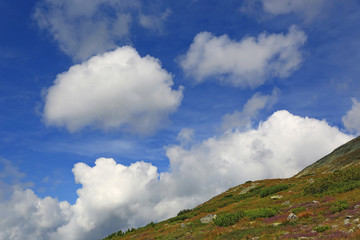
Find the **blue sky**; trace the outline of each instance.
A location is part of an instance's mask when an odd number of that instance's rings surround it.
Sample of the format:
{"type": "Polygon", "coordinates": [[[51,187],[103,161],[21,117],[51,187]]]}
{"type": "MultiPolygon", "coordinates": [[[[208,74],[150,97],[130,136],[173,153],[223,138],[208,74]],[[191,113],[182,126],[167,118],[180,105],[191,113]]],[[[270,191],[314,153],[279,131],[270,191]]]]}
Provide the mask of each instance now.
{"type": "Polygon", "coordinates": [[[217,1],[208,0],[170,1],[133,1],[111,0],[101,1],[39,0],[23,1],[0,1],[0,107],[1,111],[0,120],[0,214],[9,218],[1,222],[0,238],[11,239],[86,239],[90,236],[100,238],[115,230],[138,226],[172,216],[182,209],[191,208],[226,189],[250,179],[289,177],[360,133],[360,97],[359,68],[360,30],[356,27],[360,22],[360,5],[357,1],[293,0],[217,1]],[[24,206],[24,212],[14,208],[19,205],[24,206]]]}

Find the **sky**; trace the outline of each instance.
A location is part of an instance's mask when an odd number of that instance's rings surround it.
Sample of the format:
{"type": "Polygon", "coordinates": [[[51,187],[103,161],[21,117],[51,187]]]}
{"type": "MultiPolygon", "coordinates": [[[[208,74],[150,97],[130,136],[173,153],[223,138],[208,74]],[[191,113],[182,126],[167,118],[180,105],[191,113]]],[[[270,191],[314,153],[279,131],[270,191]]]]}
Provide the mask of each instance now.
{"type": "Polygon", "coordinates": [[[360,134],[360,67],[360,2],[353,0],[247,0],[240,1],[190,0],[181,1],[109,0],[13,0],[0,2],[0,216],[0,239],[100,239],[115,231],[142,226],[152,221],[157,222],[175,215],[181,210],[191,208],[228,189],[249,180],[290,177],[339,146],[360,134]]]}

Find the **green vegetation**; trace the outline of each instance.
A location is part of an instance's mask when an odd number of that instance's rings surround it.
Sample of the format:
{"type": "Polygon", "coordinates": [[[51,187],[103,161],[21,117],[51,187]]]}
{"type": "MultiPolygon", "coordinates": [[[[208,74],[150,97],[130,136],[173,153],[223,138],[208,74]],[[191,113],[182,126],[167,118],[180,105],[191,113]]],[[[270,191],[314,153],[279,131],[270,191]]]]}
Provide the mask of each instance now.
{"type": "Polygon", "coordinates": [[[308,184],[304,189],[304,194],[310,194],[314,195],[319,194],[329,194],[342,193],[347,192],[360,187],[360,168],[348,168],[350,169],[339,170],[327,176],[322,177],[317,179],[312,183],[308,184]]]}
{"type": "Polygon", "coordinates": [[[318,226],[314,228],[315,231],[319,233],[325,232],[326,231],[330,229],[330,226],[318,226]]]}
{"type": "Polygon", "coordinates": [[[337,201],[333,203],[332,204],[330,209],[332,213],[334,213],[342,211],[349,208],[349,204],[345,201],[339,201],[341,200],[337,201]]]}
{"type": "MultiPolygon", "coordinates": [[[[232,239],[252,239],[252,237],[255,237],[263,235],[269,236],[271,234],[275,232],[276,228],[272,226],[264,226],[256,228],[251,228],[232,231],[221,235],[220,237],[219,235],[219,239],[227,239],[225,240],[232,239]]],[[[263,239],[273,239],[271,238],[260,238],[263,239]]]]}
{"type": "Polygon", "coordinates": [[[255,220],[257,218],[268,218],[276,215],[278,211],[272,208],[259,208],[257,209],[252,209],[245,211],[245,216],[252,220],[255,220]]]}
{"type": "Polygon", "coordinates": [[[181,210],[177,215],[178,216],[183,215],[187,213],[194,211],[190,209],[183,209],[185,210],[181,210]]]}
{"type": "Polygon", "coordinates": [[[279,184],[277,185],[272,186],[262,189],[260,192],[260,197],[262,198],[278,192],[289,189],[290,187],[290,185],[286,184],[279,184]]]}
{"type": "Polygon", "coordinates": [[[156,225],[156,224],[157,223],[151,222],[145,226],[148,227],[154,228],[156,225]]]}
{"type": "Polygon", "coordinates": [[[234,213],[230,213],[224,214],[218,216],[214,219],[214,223],[216,226],[225,227],[234,225],[235,223],[239,221],[239,219],[243,218],[244,216],[244,211],[241,210],[234,213]]]}
{"type": "Polygon", "coordinates": [[[307,207],[302,206],[303,207],[297,207],[292,209],[291,211],[295,214],[300,213],[298,212],[302,212],[307,209],[305,208],[307,207]]]}

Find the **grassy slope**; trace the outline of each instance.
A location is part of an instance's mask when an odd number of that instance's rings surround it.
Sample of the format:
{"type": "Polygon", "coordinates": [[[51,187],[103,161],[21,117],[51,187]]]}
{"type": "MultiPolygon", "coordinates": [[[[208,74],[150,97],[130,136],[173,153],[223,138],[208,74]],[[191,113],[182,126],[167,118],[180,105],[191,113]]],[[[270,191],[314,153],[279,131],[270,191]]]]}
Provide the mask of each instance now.
{"type": "Polygon", "coordinates": [[[325,159],[321,159],[314,165],[319,167],[307,168],[306,173],[299,174],[292,178],[284,179],[272,179],[250,182],[234,187],[191,210],[182,212],[179,216],[140,228],[121,236],[110,236],[106,239],[116,240],[121,239],[298,239],[303,236],[309,239],[360,239],[360,208],[355,210],[355,206],[360,204],[360,167],[352,168],[348,166],[356,166],[360,155],[358,147],[360,142],[357,138],[338,151],[336,150],[325,159]],[[218,221],[207,224],[201,224],[200,219],[209,214],[214,214],[218,215],[218,221]],[[235,219],[234,223],[224,221],[230,219],[232,213],[242,212],[240,219],[235,219]],[[347,169],[329,173],[341,168],[336,160],[348,162],[347,169]],[[294,221],[288,221],[287,217],[293,211],[299,218],[294,221]],[[281,195],[282,198],[274,200],[270,198],[275,195],[281,195]],[[349,217],[349,223],[344,225],[344,220],[349,217]],[[273,214],[268,215],[264,214],[269,211],[273,214]],[[220,219],[224,220],[223,224],[219,223],[220,219]],[[331,171],[324,171],[324,169],[331,169],[331,171]],[[227,216],[220,218],[224,214],[228,214],[227,216]]]}

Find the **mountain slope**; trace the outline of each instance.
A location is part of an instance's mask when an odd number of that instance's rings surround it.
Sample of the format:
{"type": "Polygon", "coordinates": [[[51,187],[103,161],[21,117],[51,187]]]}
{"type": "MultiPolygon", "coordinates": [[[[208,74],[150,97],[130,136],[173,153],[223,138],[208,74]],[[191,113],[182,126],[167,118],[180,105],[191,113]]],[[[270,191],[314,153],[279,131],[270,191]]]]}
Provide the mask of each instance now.
{"type": "Polygon", "coordinates": [[[335,150],[331,153],[308,167],[292,178],[284,179],[272,179],[248,182],[230,189],[193,209],[180,211],[178,215],[170,219],[157,223],[150,223],[143,228],[128,230],[125,234],[121,231],[111,234],[105,238],[114,240],[121,239],[320,239],[324,238],[331,239],[360,239],[360,138],[356,138],[335,150]]]}
{"type": "Polygon", "coordinates": [[[331,153],[322,158],[313,164],[307,167],[296,175],[294,177],[300,177],[308,174],[327,173],[333,172],[337,170],[346,168],[350,166],[355,166],[360,164],[360,137],[358,137],[341,146],[336,149],[331,153]]]}

